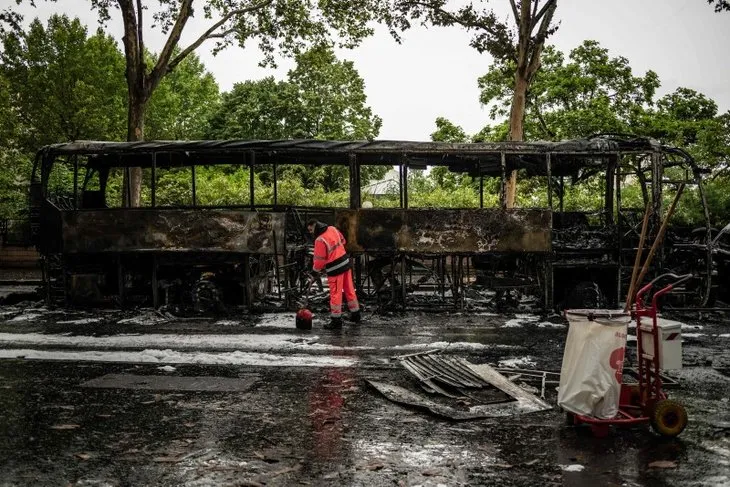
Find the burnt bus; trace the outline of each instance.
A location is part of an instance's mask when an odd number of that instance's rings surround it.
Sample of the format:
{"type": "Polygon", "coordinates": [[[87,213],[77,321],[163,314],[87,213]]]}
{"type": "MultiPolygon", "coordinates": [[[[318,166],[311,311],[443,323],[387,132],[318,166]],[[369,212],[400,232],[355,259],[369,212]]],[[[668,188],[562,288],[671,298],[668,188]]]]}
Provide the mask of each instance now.
{"type": "Polygon", "coordinates": [[[449,143],[384,141],[259,140],[114,142],[80,141],[43,147],[37,154],[30,189],[33,237],[41,254],[47,299],[53,303],[176,306],[207,310],[241,306],[251,308],[291,308],[305,295],[314,295],[323,289],[305,289],[312,251],[303,225],[312,216],[339,227],[347,237],[349,251],[354,258],[356,284],[363,299],[384,307],[439,307],[520,306],[531,309],[621,306],[627,294],[646,206],[653,208],[643,252],[646,256],[678,187],[701,206],[702,221],[687,231],[669,230],[656,252],[646,279],[664,272],[691,273],[696,277],[675,294],[683,306],[707,306],[716,292],[713,244],[699,168],[687,153],[646,138],[603,135],[560,142],[449,143]],[[350,199],[337,208],[287,205],[286,190],[278,175],[283,166],[292,164],[307,168],[325,165],[348,171],[350,199]],[[471,177],[477,203],[471,208],[414,208],[409,202],[411,173],[438,167],[471,177]],[[367,193],[360,176],[367,166],[388,166],[396,170],[395,204],[385,207],[367,193]],[[233,198],[201,197],[198,181],[213,167],[245,188],[233,198]],[[143,187],[140,207],[126,206],[121,181],[132,168],[141,168],[143,187]],[[515,208],[506,208],[506,186],[514,171],[520,184],[515,208]],[[174,178],[177,190],[160,200],[161,189],[174,178]],[[265,172],[268,186],[262,192],[259,175],[265,172]]]}

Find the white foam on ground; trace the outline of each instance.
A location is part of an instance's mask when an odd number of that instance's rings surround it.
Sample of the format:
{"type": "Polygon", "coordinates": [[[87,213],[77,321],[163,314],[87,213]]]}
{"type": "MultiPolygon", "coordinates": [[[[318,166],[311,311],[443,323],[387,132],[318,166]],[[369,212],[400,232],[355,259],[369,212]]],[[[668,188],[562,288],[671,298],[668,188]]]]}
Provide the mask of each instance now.
{"type": "Polygon", "coordinates": [[[262,328],[276,328],[295,329],[295,313],[281,314],[283,313],[268,313],[260,316],[259,320],[255,325],[255,327],[262,328]]]}
{"type": "Polygon", "coordinates": [[[499,366],[505,368],[514,368],[535,367],[536,363],[530,356],[509,359],[499,360],[499,366]]]}
{"type": "Polygon", "coordinates": [[[502,327],[507,328],[521,327],[526,324],[534,323],[538,321],[539,317],[535,315],[525,314],[515,314],[515,318],[507,321],[502,327]]]}
{"type": "Polygon", "coordinates": [[[60,321],[59,321],[55,324],[86,324],[97,323],[103,320],[100,318],[83,318],[83,319],[60,321]]]}
{"type": "Polygon", "coordinates": [[[154,313],[150,312],[133,317],[129,318],[122,319],[117,321],[118,324],[150,325],[152,325],[169,321],[171,319],[162,317],[154,313]]]}
{"type": "Polygon", "coordinates": [[[577,464],[573,464],[571,465],[560,465],[563,471],[570,472],[578,472],[583,471],[585,467],[583,465],[577,464]]]}
{"type": "MultiPolygon", "coordinates": [[[[311,352],[316,351],[353,350],[363,351],[382,350],[381,346],[356,346],[348,347],[319,343],[320,337],[316,335],[288,334],[268,334],[264,335],[244,334],[202,334],[198,335],[178,334],[132,334],[108,336],[58,335],[35,333],[20,334],[8,333],[0,333],[0,346],[13,347],[42,346],[58,346],[88,349],[141,349],[145,348],[187,350],[230,350],[263,352],[286,351],[302,351],[311,352]]],[[[495,345],[467,342],[440,342],[406,344],[388,347],[393,350],[422,351],[436,349],[461,350],[482,350],[495,347],[495,345]]],[[[498,345],[497,348],[520,348],[513,345],[498,345]]]]}
{"type": "Polygon", "coordinates": [[[36,313],[25,313],[14,317],[10,319],[9,322],[13,323],[24,322],[28,322],[33,321],[38,318],[42,316],[42,314],[36,313]]]}
{"type": "Polygon", "coordinates": [[[540,328],[565,328],[565,325],[560,323],[545,322],[541,322],[536,325],[536,326],[540,328]]]}
{"type": "Polygon", "coordinates": [[[505,328],[522,327],[524,323],[522,320],[516,319],[511,319],[513,320],[508,320],[503,326],[503,328],[505,328]]]}
{"type": "Polygon", "coordinates": [[[199,334],[190,335],[180,334],[128,334],[109,336],[52,335],[36,333],[20,334],[0,333],[0,344],[19,345],[43,345],[101,349],[110,348],[147,348],[204,349],[265,350],[293,350],[314,347],[324,349],[339,348],[334,346],[319,345],[314,343],[320,338],[314,335],[308,336],[285,335],[199,334]]]}
{"type": "Polygon", "coordinates": [[[240,321],[228,320],[219,320],[214,323],[214,325],[223,326],[237,326],[241,324],[241,322],[240,321]]]}
{"type": "Polygon", "coordinates": [[[20,358],[32,360],[87,362],[157,363],[181,364],[220,365],[280,366],[331,367],[352,367],[357,363],[357,359],[351,358],[305,355],[282,355],[246,352],[200,353],[189,353],[170,350],[160,350],[150,349],[136,352],[122,351],[65,351],[22,349],[0,349],[0,359],[9,359],[20,358]]]}

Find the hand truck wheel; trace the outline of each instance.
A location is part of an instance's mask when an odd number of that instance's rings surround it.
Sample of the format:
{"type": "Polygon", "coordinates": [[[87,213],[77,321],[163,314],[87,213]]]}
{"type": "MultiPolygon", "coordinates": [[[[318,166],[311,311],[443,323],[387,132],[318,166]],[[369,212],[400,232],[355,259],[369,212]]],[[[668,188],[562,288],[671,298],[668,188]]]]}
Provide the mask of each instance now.
{"type": "Polygon", "coordinates": [[[667,399],[657,402],[654,406],[651,415],[651,427],[659,434],[666,437],[676,437],[683,431],[687,424],[688,420],[686,409],[679,403],[672,400],[667,399]]]}
{"type": "Polygon", "coordinates": [[[565,425],[568,426],[573,426],[577,425],[575,416],[573,413],[566,411],[565,414],[565,425]]]}

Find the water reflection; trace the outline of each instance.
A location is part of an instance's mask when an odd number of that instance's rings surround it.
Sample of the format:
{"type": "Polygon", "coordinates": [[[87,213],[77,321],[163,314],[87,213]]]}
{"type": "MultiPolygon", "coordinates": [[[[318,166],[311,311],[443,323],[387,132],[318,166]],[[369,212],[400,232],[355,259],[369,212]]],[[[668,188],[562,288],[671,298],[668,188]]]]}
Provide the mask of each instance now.
{"type": "Polygon", "coordinates": [[[313,452],[316,457],[323,459],[328,459],[339,456],[342,445],[343,425],[343,408],[346,402],[342,392],[351,387],[352,378],[349,369],[333,368],[323,369],[323,375],[314,385],[309,394],[309,416],[313,440],[313,452]]]}

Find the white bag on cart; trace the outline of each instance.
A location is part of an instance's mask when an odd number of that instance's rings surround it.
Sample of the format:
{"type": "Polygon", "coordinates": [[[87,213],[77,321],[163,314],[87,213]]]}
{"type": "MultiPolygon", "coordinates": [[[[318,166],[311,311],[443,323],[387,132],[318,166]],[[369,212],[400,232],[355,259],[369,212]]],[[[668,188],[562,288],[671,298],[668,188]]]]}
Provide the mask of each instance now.
{"type": "Polygon", "coordinates": [[[603,419],[613,418],[618,414],[627,331],[630,315],[622,310],[583,309],[585,310],[566,310],[566,316],[569,322],[569,328],[565,346],[559,385],[558,405],[571,413],[603,419]]]}

